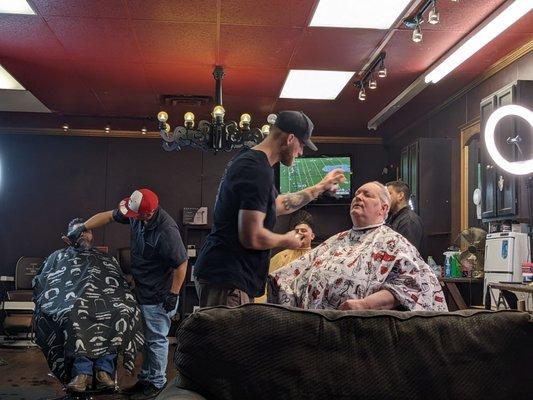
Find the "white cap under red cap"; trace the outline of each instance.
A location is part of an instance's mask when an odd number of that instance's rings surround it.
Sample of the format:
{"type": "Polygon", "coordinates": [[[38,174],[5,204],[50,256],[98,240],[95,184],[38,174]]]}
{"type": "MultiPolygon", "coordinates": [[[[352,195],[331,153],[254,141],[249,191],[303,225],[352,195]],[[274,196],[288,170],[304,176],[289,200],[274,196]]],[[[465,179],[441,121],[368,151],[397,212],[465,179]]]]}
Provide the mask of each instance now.
{"type": "Polygon", "coordinates": [[[158,196],[152,191],[148,189],[145,188],[134,191],[131,196],[124,199],[119,203],[119,209],[121,213],[127,217],[132,218],[136,218],[143,214],[148,214],[154,211],[158,208],[158,196]]]}

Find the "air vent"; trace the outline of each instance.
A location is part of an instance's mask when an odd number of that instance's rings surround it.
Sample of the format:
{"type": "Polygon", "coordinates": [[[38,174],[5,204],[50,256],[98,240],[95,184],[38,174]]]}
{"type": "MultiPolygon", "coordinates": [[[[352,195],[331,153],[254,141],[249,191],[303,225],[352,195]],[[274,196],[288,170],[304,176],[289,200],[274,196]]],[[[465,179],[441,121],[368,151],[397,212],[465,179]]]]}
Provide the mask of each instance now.
{"type": "Polygon", "coordinates": [[[160,105],[168,105],[172,106],[181,105],[188,105],[201,106],[213,102],[213,98],[211,96],[195,95],[160,95],[160,105]]]}

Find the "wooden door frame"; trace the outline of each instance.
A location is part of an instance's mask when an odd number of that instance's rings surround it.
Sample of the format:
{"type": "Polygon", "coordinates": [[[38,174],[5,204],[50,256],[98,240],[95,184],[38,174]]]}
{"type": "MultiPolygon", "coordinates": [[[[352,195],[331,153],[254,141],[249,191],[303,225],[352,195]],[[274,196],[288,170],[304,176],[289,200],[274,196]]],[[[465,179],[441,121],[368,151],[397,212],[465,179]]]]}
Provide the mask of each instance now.
{"type": "Polygon", "coordinates": [[[469,153],[468,144],[474,136],[481,133],[480,119],[479,117],[461,126],[460,126],[461,166],[461,174],[460,178],[461,192],[461,208],[460,212],[461,216],[461,231],[468,228],[468,174],[469,172],[468,167],[469,153]]]}

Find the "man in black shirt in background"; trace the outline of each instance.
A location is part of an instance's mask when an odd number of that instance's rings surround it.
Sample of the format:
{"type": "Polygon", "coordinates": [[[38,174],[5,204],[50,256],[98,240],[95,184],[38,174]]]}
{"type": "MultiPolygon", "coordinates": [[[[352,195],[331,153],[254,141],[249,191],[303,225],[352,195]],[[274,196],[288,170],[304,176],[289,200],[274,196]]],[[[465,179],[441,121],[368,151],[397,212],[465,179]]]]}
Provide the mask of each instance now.
{"type": "Polygon", "coordinates": [[[269,263],[269,250],[276,247],[296,249],[301,246],[302,237],[294,231],[283,234],[272,233],[278,215],[289,214],[299,209],[326,191],[334,192],[345,179],[342,169],[332,170],[317,184],[296,193],[279,195],[274,185],[274,175],[273,166],[280,162],[287,166],[291,165],[296,157],[302,155],[304,144],[313,150],[318,150],[310,139],[314,125],[302,111],[283,111],[278,114],[275,124],[271,127],[269,135],[257,146],[242,151],[231,160],[227,167],[220,184],[214,210],[214,224],[212,230],[200,252],[194,271],[199,299],[201,307],[221,305],[235,306],[253,301],[264,293],[269,263]]]}
{"type": "Polygon", "coordinates": [[[393,181],[386,184],[391,197],[391,203],[389,217],[386,224],[403,236],[416,247],[421,255],[423,251],[423,226],[421,218],[415,212],[410,209],[408,202],[410,195],[410,188],[405,182],[399,181],[393,181]]]}
{"type": "Polygon", "coordinates": [[[177,311],[179,292],[185,277],[187,266],[187,254],[176,223],[159,205],[157,195],[149,189],[138,189],[133,192],[131,196],[121,201],[117,209],[96,214],[67,234],[70,243],[75,243],[84,231],[101,227],[113,221],[124,224],[129,224],[131,229],[131,269],[135,284],[135,293],[143,316],[145,342],[143,352],[143,361],[136,385],[122,392],[130,395],[130,399],[147,399],[156,397],[166,384],[166,369],[168,357],[168,335],[172,317],[177,311]]]}

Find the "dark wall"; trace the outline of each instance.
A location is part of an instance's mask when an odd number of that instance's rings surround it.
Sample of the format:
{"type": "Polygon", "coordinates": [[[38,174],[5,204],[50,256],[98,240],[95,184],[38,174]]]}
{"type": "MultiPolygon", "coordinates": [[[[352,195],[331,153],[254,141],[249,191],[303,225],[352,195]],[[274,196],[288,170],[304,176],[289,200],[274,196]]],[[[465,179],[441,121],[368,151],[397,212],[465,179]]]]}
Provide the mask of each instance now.
{"type": "Polygon", "coordinates": [[[460,126],[477,118],[480,114],[480,101],[492,93],[517,80],[533,80],[533,53],[529,53],[511,64],[477,86],[436,114],[420,122],[394,141],[386,143],[390,161],[399,164],[401,149],[421,137],[442,137],[452,139],[451,164],[452,162],[451,181],[452,203],[450,219],[452,223],[452,239],[460,232],[460,155],[461,151],[460,144],[460,126]]]}
{"type": "MultiPolygon", "coordinates": [[[[228,161],[235,153],[220,153],[216,155],[190,149],[169,153],[162,150],[160,139],[133,139],[24,135],[0,135],[0,275],[13,275],[16,261],[20,256],[45,256],[62,246],[60,235],[65,232],[68,221],[77,216],[87,218],[97,212],[115,208],[120,200],[139,187],[149,187],[159,194],[161,206],[180,222],[183,207],[209,206],[209,223],[220,178],[228,161]]],[[[355,170],[354,182],[358,185],[369,180],[380,179],[382,169],[387,161],[387,154],[381,145],[325,145],[320,145],[321,153],[330,154],[354,154],[355,170]]],[[[350,226],[347,206],[311,206],[310,210],[316,218],[320,236],[327,237],[350,226]]],[[[129,231],[127,226],[114,223],[94,232],[96,245],[106,244],[114,252],[117,248],[129,246],[129,231]]],[[[282,219],[278,229],[284,229],[282,219]]]]}

